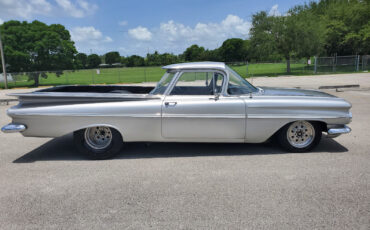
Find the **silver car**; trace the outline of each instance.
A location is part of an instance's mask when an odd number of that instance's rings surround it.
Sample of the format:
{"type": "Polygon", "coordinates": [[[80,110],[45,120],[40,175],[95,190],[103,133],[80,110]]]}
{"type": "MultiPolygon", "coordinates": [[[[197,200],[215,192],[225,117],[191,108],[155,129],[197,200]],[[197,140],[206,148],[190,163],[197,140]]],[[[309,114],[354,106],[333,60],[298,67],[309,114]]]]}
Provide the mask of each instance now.
{"type": "Polygon", "coordinates": [[[261,143],[273,137],[286,150],[294,152],[305,152],[310,150],[320,142],[322,132],[326,132],[328,137],[334,137],[352,131],[345,125],[351,122],[352,116],[350,110],[351,104],[343,99],[319,91],[309,90],[256,87],[252,85],[223,63],[213,62],[175,64],[163,67],[166,72],[156,87],[126,86],[60,86],[22,94],[11,94],[19,98],[19,104],[9,109],[7,113],[12,119],[12,123],[3,127],[2,132],[21,132],[24,136],[41,137],[57,137],[73,132],[77,148],[92,159],[104,159],[112,157],[119,152],[124,142],[221,142],[244,143],[261,143]]]}

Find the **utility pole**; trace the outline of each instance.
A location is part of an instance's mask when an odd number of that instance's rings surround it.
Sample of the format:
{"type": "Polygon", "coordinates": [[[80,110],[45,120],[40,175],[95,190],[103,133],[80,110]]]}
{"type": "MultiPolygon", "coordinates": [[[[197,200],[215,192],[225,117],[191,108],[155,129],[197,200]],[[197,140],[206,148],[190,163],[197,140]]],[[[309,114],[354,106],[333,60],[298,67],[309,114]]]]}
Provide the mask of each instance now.
{"type": "Polygon", "coordinates": [[[2,62],[3,73],[5,86],[5,89],[9,88],[8,87],[7,77],[6,70],[4,55],[2,42],[1,37],[1,31],[0,33],[0,50],[2,62]]]}

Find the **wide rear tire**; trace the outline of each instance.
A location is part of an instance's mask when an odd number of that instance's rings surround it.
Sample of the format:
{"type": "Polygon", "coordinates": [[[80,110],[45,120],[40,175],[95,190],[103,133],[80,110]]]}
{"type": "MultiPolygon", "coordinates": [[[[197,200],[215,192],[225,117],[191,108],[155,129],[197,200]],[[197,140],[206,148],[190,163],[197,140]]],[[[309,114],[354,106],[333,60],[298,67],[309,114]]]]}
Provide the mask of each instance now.
{"type": "Polygon", "coordinates": [[[74,132],[74,139],[75,145],[80,152],[84,154],[87,158],[95,160],[99,160],[108,159],[113,157],[119,153],[123,145],[122,137],[120,133],[116,130],[112,128],[104,126],[96,126],[98,127],[93,127],[81,130],[74,132]]]}
{"type": "Polygon", "coordinates": [[[321,139],[322,133],[322,129],[320,125],[316,122],[304,121],[296,121],[291,123],[290,123],[283,127],[277,134],[276,138],[280,146],[284,149],[290,152],[307,152],[311,150],[318,145],[321,139]]]}

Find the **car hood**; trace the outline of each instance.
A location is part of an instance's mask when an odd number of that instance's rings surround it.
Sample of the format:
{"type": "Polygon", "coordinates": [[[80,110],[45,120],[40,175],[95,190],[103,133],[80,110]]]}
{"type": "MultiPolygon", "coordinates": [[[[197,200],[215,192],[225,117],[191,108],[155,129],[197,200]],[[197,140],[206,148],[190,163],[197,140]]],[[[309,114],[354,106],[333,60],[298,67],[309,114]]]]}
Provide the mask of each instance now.
{"type": "Polygon", "coordinates": [[[263,90],[262,93],[263,95],[280,96],[303,96],[322,97],[336,97],[334,96],[324,92],[313,90],[307,90],[292,88],[284,88],[266,87],[258,87],[261,88],[263,90]]]}

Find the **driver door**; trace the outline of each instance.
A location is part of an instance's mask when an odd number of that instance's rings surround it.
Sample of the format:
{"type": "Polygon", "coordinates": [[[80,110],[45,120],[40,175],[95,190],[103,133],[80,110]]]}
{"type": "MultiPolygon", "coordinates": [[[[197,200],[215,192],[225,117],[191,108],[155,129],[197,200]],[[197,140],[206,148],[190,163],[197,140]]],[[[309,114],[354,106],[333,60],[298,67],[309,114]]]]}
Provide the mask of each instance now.
{"type": "Polygon", "coordinates": [[[209,142],[224,140],[237,140],[244,141],[245,135],[246,109],[244,101],[237,97],[233,97],[218,95],[224,85],[226,79],[224,75],[218,72],[211,71],[203,72],[198,72],[185,71],[180,74],[176,83],[170,92],[164,99],[162,106],[162,137],[170,139],[175,139],[179,141],[211,141],[209,142]]]}

